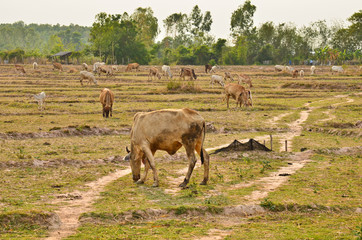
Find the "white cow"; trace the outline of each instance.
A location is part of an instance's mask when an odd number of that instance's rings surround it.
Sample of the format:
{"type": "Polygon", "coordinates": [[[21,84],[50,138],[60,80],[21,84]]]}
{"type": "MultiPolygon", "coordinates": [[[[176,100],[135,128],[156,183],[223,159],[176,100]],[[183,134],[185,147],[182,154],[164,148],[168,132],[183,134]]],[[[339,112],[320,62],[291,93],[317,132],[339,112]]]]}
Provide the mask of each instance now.
{"type": "Polygon", "coordinates": [[[94,84],[97,85],[97,80],[96,80],[94,75],[90,72],[86,71],[82,71],[80,72],[81,80],[80,78],[81,85],[83,85],[83,81],[84,79],[88,79],[89,82],[88,83],[90,84],[92,80],[94,84]]]}
{"type": "Polygon", "coordinates": [[[214,82],[215,83],[217,83],[220,84],[223,88],[225,84],[224,83],[223,77],[219,75],[213,75],[212,74],[210,83],[213,89],[214,82]]]}
{"type": "Polygon", "coordinates": [[[279,65],[275,65],[274,70],[279,72],[284,71],[285,71],[285,66],[279,65]]]}
{"type": "Polygon", "coordinates": [[[312,65],[310,69],[311,71],[311,75],[314,75],[316,70],[316,68],[313,64],[313,67],[312,65]]]}
{"type": "Polygon", "coordinates": [[[41,92],[41,93],[33,95],[34,99],[38,102],[38,109],[43,110],[45,107],[45,100],[46,96],[45,92],[41,92]],[[44,108],[43,106],[44,104],[44,108]]]}
{"type": "Polygon", "coordinates": [[[173,76],[170,69],[170,66],[164,65],[162,67],[162,72],[165,77],[166,75],[167,80],[170,76],[171,80],[173,76]]]}
{"type": "Polygon", "coordinates": [[[98,72],[98,68],[103,65],[105,65],[105,63],[103,62],[97,62],[93,64],[93,72],[96,73],[98,72]]]}
{"type": "Polygon", "coordinates": [[[333,73],[343,73],[344,71],[343,67],[341,66],[332,66],[331,70],[333,75],[333,73]]]}
{"type": "Polygon", "coordinates": [[[293,67],[287,66],[285,67],[285,71],[290,72],[288,73],[293,73],[294,69],[293,67]]]}
{"type": "Polygon", "coordinates": [[[37,69],[38,67],[38,66],[37,62],[34,62],[33,65],[33,69],[37,69]]]}
{"type": "Polygon", "coordinates": [[[299,73],[301,78],[304,78],[304,70],[300,70],[300,72],[299,73]]]}
{"type": "Polygon", "coordinates": [[[216,73],[216,69],[217,69],[221,68],[217,65],[216,65],[212,67],[210,71],[210,73],[216,73]]]}
{"type": "Polygon", "coordinates": [[[118,72],[118,66],[116,65],[112,65],[112,67],[111,67],[113,71],[114,72],[118,72]]]}
{"type": "Polygon", "coordinates": [[[88,68],[88,65],[85,63],[82,64],[83,70],[86,70],[87,72],[88,68]]]}

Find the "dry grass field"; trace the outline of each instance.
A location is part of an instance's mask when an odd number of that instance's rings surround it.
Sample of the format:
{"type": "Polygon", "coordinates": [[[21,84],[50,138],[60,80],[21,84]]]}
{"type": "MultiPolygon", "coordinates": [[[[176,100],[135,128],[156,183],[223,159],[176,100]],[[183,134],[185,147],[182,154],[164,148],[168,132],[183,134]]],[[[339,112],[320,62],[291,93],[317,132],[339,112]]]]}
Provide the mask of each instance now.
{"type": "Polygon", "coordinates": [[[304,78],[293,78],[290,74],[274,72],[273,66],[222,66],[216,73],[222,75],[225,71],[250,75],[253,82],[252,93],[254,107],[235,109],[235,100],[231,100],[229,110],[227,110],[222,87],[218,85],[210,86],[210,75],[204,73],[204,66],[194,66],[198,79],[192,82],[179,80],[177,74],[181,66],[170,66],[175,78],[170,82],[164,78],[148,81],[149,66],[141,66],[141,71],[136,73],[124,72],[125,65],[113,77],[97,76],[98,85],[86,83],[81,87],[79,73],[67,73],[72,66],[65,66],[65,72],[53,71],[51,65],[40,65],[40,73],[35,73],[29,64],[25,66],[26,74],[17,73],[13,65],[0,65],[0,239],[362,239],[362,233],[362,140],[362,75],[359,66],[349,66],[344,74],[332,76],[327,66],[317,67],[317,75],[310,76],[309,66],[295,66],[306,73],[304,78]],[[133,184],[129,163],[122,160],[126,153],[125,147],[130,145],[129,134],[135,112],[184,107],[195,109],[204,117],[208,126],[204,146],[210,154],[218,147],[230,143],[235,139],[242,141],[254,138],[270,147],[270,134],[273,138],[273,151],[224,152],[210,155],[210,179],[208,185],[201,187],[203,168],[198,161],[187,190],[178,189],[187,171],[188,161],[183,149],[171,157],[164,152],[156,152],[156,160],[161,186],[153,188],[151,174],[144,185],[133,184]],[[105,86],[116,94],[112,118],[103,118],[99,95],[105,86]],[[43,91],[47,94],[45,109],[41,111],[32,96],[43,91]],[[176,85],[182,88],[172,90],[176,85]],[[288,145],[285,152],[285,139],[288,145]]]}

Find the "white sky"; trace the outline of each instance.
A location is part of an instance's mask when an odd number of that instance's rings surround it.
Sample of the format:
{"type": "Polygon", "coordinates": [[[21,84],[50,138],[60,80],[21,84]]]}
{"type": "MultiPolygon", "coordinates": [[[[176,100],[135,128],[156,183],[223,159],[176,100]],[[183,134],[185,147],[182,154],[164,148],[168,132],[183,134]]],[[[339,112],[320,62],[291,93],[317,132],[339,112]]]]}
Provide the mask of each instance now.
{"type": "MultiPolygon", "coordinates": [[[[137,7],[151,7],[155,15],[158,19],[161,32],[157,38],[159,40],[165,37],[165,31],[163,27],[163,20],[171,14],[180,12],[189,14],[194,6],[198,4],[203,14],[206,10],[211,12],[213,23],[211,27],[211,34],[217,38],[228,38],[230,33],[230,19],[232,12],[236,10],[238,6],[243,4],[244,0],[168,0],[57,0],[18,0],[14,1],[4,0],[0,0],[1,12],[0,19],[0,23],[12,23],[22,20],[27,24],[32,23],[42,23],[68,25],[72,23],[84,26],[91,26],[95,19],[95,15],[101,12],[112,14],[127,12],[131,15],[137,7]]],[[[337,21],[344,21],[354,13],[362,9],[362,0],[255,0],[251,0],[252,4],[256,5],[257,8],[254,17],[254,24],[257,26],[267,21],[272,21],[277,24],[284,22],[292,22],[299,26],[308,25],[312,22],[325,19],[330,23],[337,21]]]]}

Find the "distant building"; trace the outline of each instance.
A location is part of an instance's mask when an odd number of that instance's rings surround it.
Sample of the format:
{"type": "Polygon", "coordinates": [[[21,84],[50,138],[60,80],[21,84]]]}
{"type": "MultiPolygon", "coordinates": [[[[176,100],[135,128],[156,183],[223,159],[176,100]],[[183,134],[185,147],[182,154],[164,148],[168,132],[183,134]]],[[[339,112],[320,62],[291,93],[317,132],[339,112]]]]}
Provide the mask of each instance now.
{"type": "Polygon", "coordinates": [[[59,52],[51,56],[53,60],[59,58],[60,62],[62,62],[62,61],[66,64],[70,63],[69,62],[69,56],[73,53],[69,51],[66,52],[59,52]]]}

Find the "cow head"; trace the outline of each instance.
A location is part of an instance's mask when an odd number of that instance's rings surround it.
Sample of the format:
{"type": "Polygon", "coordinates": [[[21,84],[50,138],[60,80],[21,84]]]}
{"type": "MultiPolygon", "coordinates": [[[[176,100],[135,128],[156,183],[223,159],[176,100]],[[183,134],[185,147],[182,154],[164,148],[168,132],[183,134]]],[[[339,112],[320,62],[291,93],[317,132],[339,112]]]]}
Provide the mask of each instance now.
{"type": "Polygon", "coordinates": [[[131,144],[131,152],[126,146],[126,150],[128,154],[124,157],[124,160],[128,161],[129,159],[132,172],[133,179],[135,182],[140,179],[140,175],[141,165],[142,156],[141,151],[134,147],[132,143],[131,144]]]}
{"type": "Polygon", "coordinates": [[[111,107],[109,106],[104,106],[103,109],[103,117],[104,117],[108,118],[109,116],[110,111],[111,107]]]}
{"type": "Polygon", "coordinates": [[[195,73],[194,69],[192,69],[192,74],[195,80],[197,79],[197,75],[195,73]]]}

